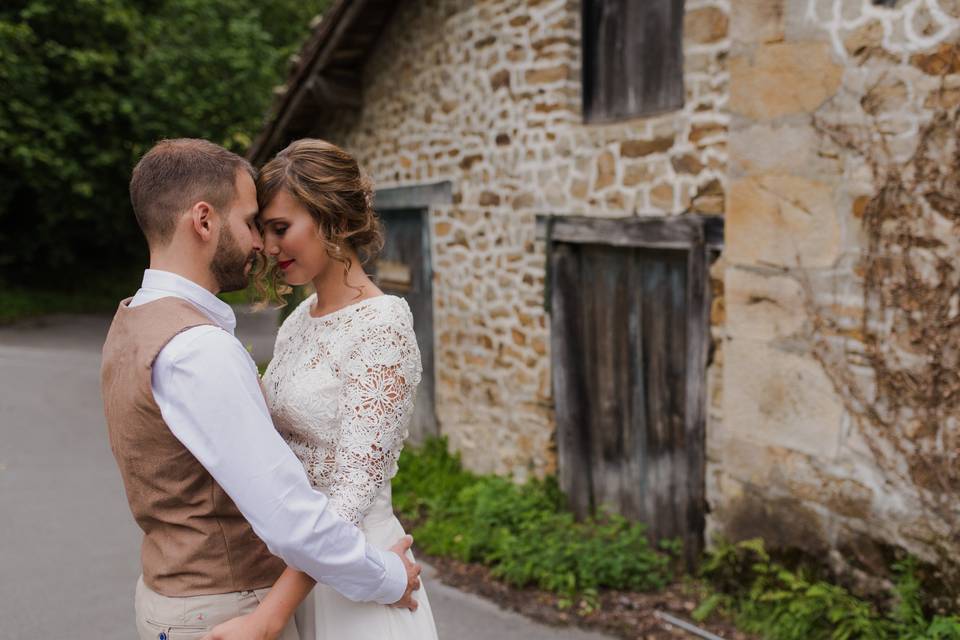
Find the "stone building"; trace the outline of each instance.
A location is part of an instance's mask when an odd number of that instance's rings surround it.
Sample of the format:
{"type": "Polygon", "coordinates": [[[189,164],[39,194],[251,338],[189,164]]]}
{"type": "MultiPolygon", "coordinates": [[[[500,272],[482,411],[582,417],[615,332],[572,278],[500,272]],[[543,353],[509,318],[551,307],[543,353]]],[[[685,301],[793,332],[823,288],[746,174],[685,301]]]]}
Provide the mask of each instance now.
{"type": "MultiPolygon", "coordinates": [[[[930,559],[958,545],[949,515],[930,503],[944,487],[922,482],[895,456],[933,451],[903,433],[884,439],[864,416],[873,373],[865,360],[863,259],[869,237],[862,220],[876,202],[884,173],[865,146],[882,147],[883,166],[904,167],[914,156],[924,125],[956,104],[960,92],[959,3],[955,0],[653,0],[641,4],[604,0],[375,0],[336,2],[318,19],[250,154],[260,164],[292,139],[309,136],[328,138],[355,154],[377,186],[377,204],[388,233],[388,250],[375,269],[385,287],[411,296],[428,375],[418,408],[417,434],[442,433],[472,469],[524,477],[556,473],[580,510],[604,503],[652,523],[655,534],[682,536],[695,547],[714,531],[737,537],[755,535],[814,552],[841,551],[869,570],[880,567],[884,544],[905,547],[930,559]]],[[[956,430],[949,420],[933,437],[947,457],[956,453],[956,430]]]]}

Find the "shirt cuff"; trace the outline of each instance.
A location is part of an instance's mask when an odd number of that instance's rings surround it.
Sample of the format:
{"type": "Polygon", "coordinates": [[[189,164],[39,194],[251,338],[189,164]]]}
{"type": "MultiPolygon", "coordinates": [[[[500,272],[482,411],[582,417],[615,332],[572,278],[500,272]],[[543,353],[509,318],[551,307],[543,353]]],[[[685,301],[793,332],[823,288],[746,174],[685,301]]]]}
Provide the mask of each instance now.
{"type": "Polygon", "coordinates": [[[399,601],[404,594],[408,584],[405,566],[399,556],[392,552],[373,549],[380,554],[385,571],[384,578],[379,588],[372,594],[371,599],[380,604],[388,605],[399,601]]]}

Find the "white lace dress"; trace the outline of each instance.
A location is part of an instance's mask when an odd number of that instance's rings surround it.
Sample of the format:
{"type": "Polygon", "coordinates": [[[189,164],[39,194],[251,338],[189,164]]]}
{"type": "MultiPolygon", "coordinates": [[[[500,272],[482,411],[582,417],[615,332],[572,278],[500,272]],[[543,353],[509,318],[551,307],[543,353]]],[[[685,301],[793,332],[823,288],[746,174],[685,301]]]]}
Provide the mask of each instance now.
{"type": "MultiPolygon", "coordinates": [[[[262,380],[275,426],[304,465],[313,486],[329,495],[330,505],[342,517],[360,527],[371,544],[385,550],[405,534],[393,513],[390,480],[396,473],[398,459],[413,411],[422,370],[410,309],[402,298],[384,295],[362,301],[316,319],[309,314],[316,298],[315,294],[299,305],[286,319],[279,330],[273,358],[262,380]]],[[[300,609],[297,618],[302,640],[434,640],[438,637],[424,587],[414,594],[420,606],[415,613],[376,604],[351,602],[326,585],[318,584],[300,609]]]]}

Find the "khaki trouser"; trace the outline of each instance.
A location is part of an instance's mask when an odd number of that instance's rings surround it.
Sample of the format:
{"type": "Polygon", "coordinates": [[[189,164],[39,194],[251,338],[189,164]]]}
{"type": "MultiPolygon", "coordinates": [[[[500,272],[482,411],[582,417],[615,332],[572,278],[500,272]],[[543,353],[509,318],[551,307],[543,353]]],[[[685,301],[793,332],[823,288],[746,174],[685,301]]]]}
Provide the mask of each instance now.
{"type": "MultiPolygon", "coordinates": [[[[141,576],[137,581],[135,601],[136,623],[140,640],[198,640],[216,625],[241,615],[251,613],[266,596],[270,589],[221,594],[183,597],[167,597],[153,591],[145,585],[141,576]]],[[[292,618],[279,636],[279,640],[300,640],[292,618]]]]}

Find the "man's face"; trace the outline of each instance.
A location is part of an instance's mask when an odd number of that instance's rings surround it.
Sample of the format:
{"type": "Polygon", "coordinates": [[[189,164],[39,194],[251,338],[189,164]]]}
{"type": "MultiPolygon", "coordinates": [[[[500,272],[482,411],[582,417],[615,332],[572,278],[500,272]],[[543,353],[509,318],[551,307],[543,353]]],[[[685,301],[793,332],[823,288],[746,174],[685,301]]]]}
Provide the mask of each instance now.
{"type": "Polygon", "coordinates": [[[255,185],[252,179],[246,171],[240,170],[236,176],[236,196],[223,215],[223,223],[220,229],[217,246],[210,267],[221,293],[247,288],[249,274],[257,255],[262,249],[262,240],[254,220],[258,212],[255,185]]]}

